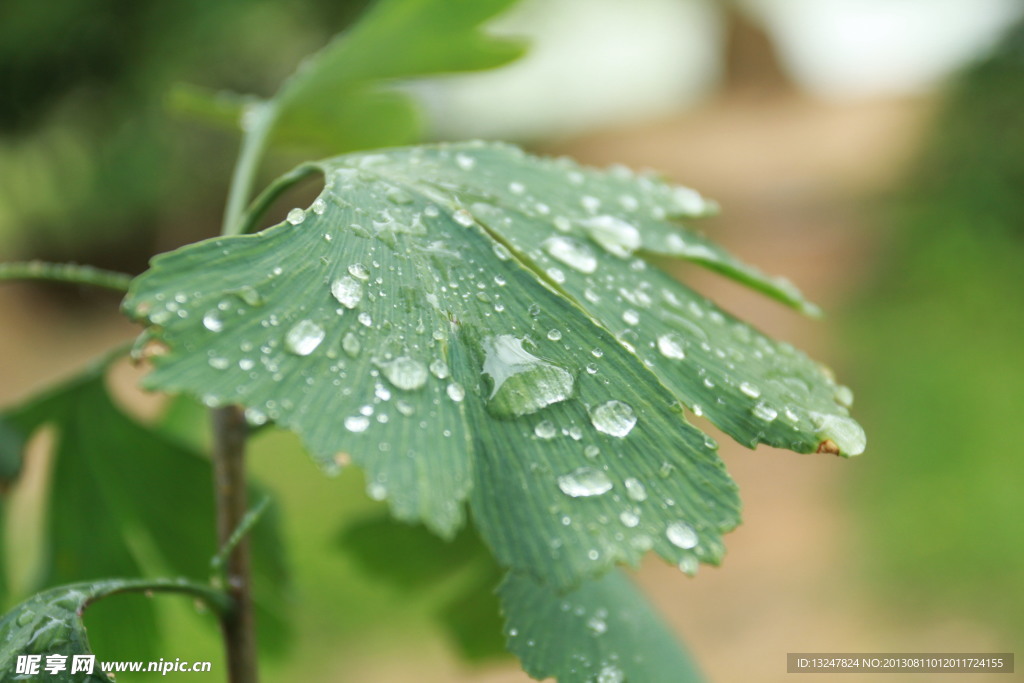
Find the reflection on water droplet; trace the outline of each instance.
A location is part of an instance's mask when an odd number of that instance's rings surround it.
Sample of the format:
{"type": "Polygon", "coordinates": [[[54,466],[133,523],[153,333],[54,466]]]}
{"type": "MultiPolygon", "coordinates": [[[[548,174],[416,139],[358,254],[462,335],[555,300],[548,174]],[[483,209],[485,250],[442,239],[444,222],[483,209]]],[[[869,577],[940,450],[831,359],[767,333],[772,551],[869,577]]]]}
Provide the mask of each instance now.
{"type": "Polygon", "coordinates": [[[685,358],[685,354],[682,337],[674,333],[668,333],[659,336],[657,342],[659,351],[667,358],[680,360],[685,358]]]}
{"type": "Polygon", "coordinates": [[[208,330],[215,332],[220,332],[223,328],[224,324],[217,310],[211,310],[205,314],[202,320],[203,326],[208,330]]]}
{"type": "Polygon", "coordinates": [[[446,392],[450,399],[455,402],[461,402],[465,397],[465,389],[460,383],[452,382],[446,387],[446,392]]]}
{"type": "Polygon", "coordinates": [[[753,415],[758,418],[767,422],[774,421],[778,415],[777,411],[763,402],[759,402],[752,410],[753,415]]]}
{"type": "Polygon", "coordinates": [[[299,225],[305,220],[306,214],[304,210],[300,208],[292,208],[287,215],[287,222],[293,225],[299,225]]]}
{"type": "Polygon", "coordinates": [[[427,367],[419,361],[408,356],[401,356],[387,362],[377,362],[386,378],[397,388],[408,391],[418,389],[426,383],[428,376],[427,367]]]}
{"type": "Polygon", "coordinates": [[[622,258],[628,257],[640,247],[642,243],[640,232],[635,226],[617,217],[609,215],[601,215],[579,222],[587,230],[590,237],[609,252],[622,258]]]}
{"type": "Polygon", "coordinates": [[[535,435],[539,438],[546,439],[550,439],[556,436],[557,430],[554,424],[548,420],[544,420],[536,425],[534,431],[535,435]]]}
{"type": "Polygon", "coordinates": [[[438,358],[431,361],[429,368],[432,374],[439,379],[443,379],[448,377],[450,373],[450,369],[443,359],[438,358]]]}
{"type": "Polygon", "coordinates": [[[666,536],[671,543],[675,546],[682,549],[691,549],[698,545],[699,539],[694,529],[688,524],[684,522],[672,522],[666,529],[666,536]]]}
{"type": "Polygon", "coordinates": [[[557,480],[558,486],[562,492],[571,497],[587,497],[600,495],[605,493],[613,488],[613,484],[609,477],[603,471],[589,467],[581,467],[568,474],[559,476],[557,480]]]}
{"type": "Polygon", "coordinates": [[[370,421],[368,417],[360,415],[346,417],[344,423],[345,427],[351,432],[356,433],[360,433],[365,431],[369,427],[370,421]]]}
{"type": "Polygon", "coordinates": [[[285,336],[285,346],[288,351],[300,356],[306,356],[310,354],[318,347],[325,337],[325,331],[320,326],[308,319],[304,319],[296,323],[285,336]]]}
{"type": "Polygon", "coordinates": [[[574,378],[568,371],[533,355],[523,348],[523,340],[509,335],[498,335],[484,340],[485,358],[482,371],[489,379],[492,388],[487,405],[489,412],[497,417],[510,418],[533,413],[549,405],[568,399],[574,390],[574,378]]]}
{"type": "Polygon", "coordinates": [[[637,422],[637,418],[632,407],[624,402],[616,400],[610,400],[598,406],[589,412],[592,423],[597,430],[615,437],[622,438],[629,434],[637,422]]]}
{"type": "Polygon", "coordinates": [[[543,245],[547,252],[554,258],[566,265],[578,271],[589,274],[595,272],[598,264],[597,259],[593,252],[588,246],[568,237],[556,236],[546,240],[543,245]]]}
{"type": "Polygon", "coordinates": [[[348,275],[335,280],[331,286],[331,293],[337,301],[347,308],[352,309],[358,305],[363,295],[362,284],[348,275]]]}
{"type": "Polygon", "coordinates": [[[740,391],[744,394],[752,398],[756,398],[760,397],[761,393],[760,389],[748,382],[744,382],[739,385],[740,391]]]}
{"type": "Polygon", "coordinates": [[[647,498],[647,494],[646,487],[638,480],[634,478],[627,478],[624,482],[628,497],[633,500],[639,502],[645,501],[647,498]]]}
{"type": "Polygon", "coordinates": [[[348,271],[352,276],[361,280],[367,280],[370,274],[368,268],[361,263],[354,263],[348,266],[348,271]]]}
{"type": "Polygon", "coordinates": [[[562,333],[557,329],[550,329],[547,334],[547,338],[551,341],[559,341],[562,337],[562,333]]]}

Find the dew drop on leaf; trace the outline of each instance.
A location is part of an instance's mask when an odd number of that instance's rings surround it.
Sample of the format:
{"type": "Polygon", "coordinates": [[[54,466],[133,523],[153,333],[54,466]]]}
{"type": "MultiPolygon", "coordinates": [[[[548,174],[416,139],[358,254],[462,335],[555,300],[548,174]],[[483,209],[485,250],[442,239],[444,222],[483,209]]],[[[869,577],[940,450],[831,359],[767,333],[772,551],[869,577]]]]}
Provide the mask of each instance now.
{"type": "Polygon", "coordinates": [[[752,414],[759,419],[768,422],[774,421],[778,415],[777,411],[763,402],[758,402],[752,410],[752,414]]]}
{"type": "Polygon", "coordinates": [[[455,381],[447,385],[446,392],[450,399],[455,402],[461,402],[465,397],[465,390],[463,386],[455,381]]]}
{"type": "Polygon", "coordinates": [[[620,438],[624,437],[630,433],[637,421],[634,410],[630,405],[618,400],[610,400],[591,410],[590,415],[592,423],[597,430],[603,433],[620,438]]]}
{"type": "Polygon", "coordinates": [[[539,438],[546,439],[550,439],[556,436],[557,430],[554,424],[549,420],[545,420],[535,425],[534,434],[539,438]]]}
{"type": "Polygon", "coordinates": [[[348,275],[335,280],[331,286],[331,292],[335,299],[344,306],[349,309],[355,308],[361,300],[363,295],[362,284],[348,275]]]}
{"type": "Polygon", "coordinates": [[[224,325],[223,321],[220,317],[219,311],[215,310],[211,310],[205,314],[202,320],[203,326],[208,330],[214,332],[218,332],[222,330],[224,325]]]}
{"type": "Polygon", "coordinates": [[[645,501],[648,497],[645,485],[637,479],[632,477],[625,479],[624,484],[626,488],[627,496],[632,500],[639,502],[645,501]]]}
{"type": "Polygon", "coordinates": [[[287,215],[287,222],[293,225],[299,225],[306,219],[306,212],[300,208],[292,208],[287,215]]]}
{"type": "Polygon", "coordinates": [[[287,333],[285,339],[285,346],[287,350],[296,355],[303,356],[309,355],[318,347],[325,337],[325,330],[309,319],[303,319],[294,325],[287,333]]]}
{"type": "Polygon", "coordinates": [[[604,494],[613,488],[613,484],[607,474],[600,470],[589,467],[581,467],[568,474],[559,476],[557,480],[558,486],[562,492],[571,497],[588,497],[604,494]]]}
{"type": "Polygon", "coordinates": [[[346,417],[344,423],[345,427],[351,432],[356,433],[360,433],[365,431],[369,427],[370,421],[368,417],[360,415],[346,417]]]}
{"type": "Polygon", "coordinates": [[[556,236],[548,239],[543,243],[544,248],[553,258],[574,269],[583,273],[590,274],[596,271],[598,262],[596,257],[589,247],[571,238],[562,236],[556,236]]]}
{"type": "Polygon", "coordinates": [[[751,398],[756,398],[760,397],[761,393],[760,389],[748,382],[744,382],[739,385],[740,391],[747,396],[751,398]]]}
{"type": "Polygon", "coordinates": [[[427,367],[419,361],[408,356],[401,356],[385,363],[378,363],[387,379],[397,388],[408,391],[419,389],[426,383],[428,376],[427,367]]]}
{"type": "Polygon", "coordinates": [[[640,232],[635,226],[617,217],[609,215],[600,215],[581,221],[580,224],[587,230],[590,237],[609,252],[621,258],[626,258],[633,254],[642,244],[640,232]]]}
{"type": "Polygon", "coordinates": [[[691,549],[697,546],[699,539],[694,529],[689,525],[684,522],[672,522],[666,529],[666,536],[671,543],[675,546],[682,549],[691,549]]]}
{"type": "Polygon", "coordinates": [[[686,358],[682,340],[676,333],[667,333],[658,337],[657,343],[660,353],[667,358],[679,360],[686,358]]]}
{"type": "Polygon", "coordinates": [[[485,358],[482,371],[489,379],[492,388],[487,400],[488,411],[497,417],[507,418],[518,417],[533,413],[549,405],[566,400],[572,395],[575,383],[573,375],[563,368],[543,360],[523,349],[523,341],[509,334],[486,338],[484,344],[485,358]]]}

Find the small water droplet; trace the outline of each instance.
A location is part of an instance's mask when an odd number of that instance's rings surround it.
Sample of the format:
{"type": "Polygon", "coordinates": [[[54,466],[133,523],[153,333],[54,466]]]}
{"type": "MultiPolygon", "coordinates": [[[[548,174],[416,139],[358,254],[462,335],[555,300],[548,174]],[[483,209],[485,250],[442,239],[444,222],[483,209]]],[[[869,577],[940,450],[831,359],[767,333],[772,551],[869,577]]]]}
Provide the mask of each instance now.
{"type": "Polygon", "coordinates": [[[208,363],[212,368],[220,370],[224,370],[228,368],[231,362],[226,358],[220,357],[211,357],[208,361],[208,363]]]}
{"type": "Polygon", "coordinates": [[[621,523],[628,528],[635,528],[639,523],[640,519],[638,515],[631,511],[623,511],[619,516],[621,523]]]}
{"type": "Polygon", "coordinates": [[[455,402],[461,402],[465,397],[465,389],[461,384],[454,382],[447,384],[446,392],[450,399],[455,402]]]}
{"type": "Polygon", "coordinates": [[[628,498],[637,502],[643,502],[648,498],[646,488],[643,483],[633,477],[625,479],[624,483],[628,498]]]}
{"type": "Polygon", "coordinates": [[[370,273],[367,267],[361,263],[354,263],[348,266],[348,272],[354,277],[360,280],[368,280],[370,273]]]}
{"type": "Polygon", "coordinates": [[[597,677],[596,683],[622,683],[625,679],[623,672],[616,666],[612,664],[607,664],[602,667],[597,677]]]}
{"type": "Polygon", "coordinates": [[[534,433],[538,438],[547,439],[554,438],[557,434],[557,430],[554,424],[549,420],[545,420],[535,425],[534,433]]]}
{"type": "Polygon", "coordinates": [[[498,259],[502,261],[508,261],[511,257],[511,252],[503,244],[497,243],[493,245],[493,251],[498,259]]]}
{"type": "Polygon", "coordinates": [[[353,358],[357,356],[361,349],[361,344],[357,336],[351,332],[345,334],[342,340],[342,348],[346,354],[353,358]]]}
{"type": "Polygon", "coordinates": [[[313,211],[316,215],[322,215],[326,209],[326,202],[322,197],[318,197],[313,203],[311,207],[313,211]]]}
{"type": "Polygon", "coordinates": [[[580,202],[584,209],[591,213],[595,213],[601,208],[601,200],[591,195],[585,195],[581,198],[580,202]]]}
{"type": "Polygon", "coordinates": [[[543,246],[551,256],[564,264],[578,271],[588,274],[594,273],[598,265],[597,259],[593,252],[588,246],[568,237],[562,236],[555,236],[544,241],[543,246]]]}
{"type": "Polygon", "coordinates": [[[547,334],[547,338],[551,341],[559,341],[562,337],[562,333],[557,329],[550,329],[547,334]]]}
{"type": "Polygon", "coordinates": [[[425,384],[428,378],[428,371],[426,366],[419,361],[408,356],[401,356],[390,361],[383,363],[378,363],[387,379],[397,388],[408,391],[419,389],[425,384]]]}
{"type": "Polygon", "coordinates": [[[205,314],[202,320],[203,326],[208,330],[214,332],[220,332],[223,328],[224,324],[217,310],[211,310],[205,314]]]}
{"type": "Polygon", "coordinates": [[[450,373],[449,367],[444,360],[437,358],[430,363],[429,369],[432,374],[439,379],[444,379],[448,377],[450,373]]]}
{"type": "Polygon", "coordinates": [[[642,243],[640,232],[635,226],[617,217],[609,215],[600,215],[580,222],[591,237],[609,252],[622,258],[628,257],[640,247],[642,243]]]}
{"type": "Polygon", "coordinates": [[[512,194],[521,195],[525,193],[526,189],[525,184],[518,182],[514,181],[509,183],[508,189],[512,194]]]}
{"type": "Polygon", "coordinates": [[[368,312],[364,311],[359,314],[357,318],[359,322],[366,327],[370,327],[374,324],[371,316],[368,312]]]}
{"type": "Polygon", "coordinates": [[[562,492],[571,497],[588,497],[600,495],[605,493],[613,488],[613,484],[607,474],[600,470],[589,467],[581,467],[568,474],[559,476],[557,480],[558,486],[562,492]]]}
{"type": "Polygon", "coordinates": [[[476,166],[476,159],[463,153],[458,153],[455,158],[458,166],[463,170],[470,171],[476,166]]]}
{"type": "Polygon", "coordinates": [[[748,382],[744,382],[739,385],[740,391],[747,396],[751,398],[756,398],[760,397],[761,393],[760,389],[748,382]]]}
{"type": "Polygon", "coordinates": [[[852,406],[854,398],[852,390],[848,387],[843,385],[839,385],[835,387],[834,394],[835,400],[841,405],[847,408],[853,407],[852,406]]]}
{"type": "Polygon", "coordinates": [[[699,567],[699,561],[695,555],[685,555],[678,563],[678,568],[684,573],[691,577],[697,574],[699,567]]]}
{"type": "Polygon", "coordinates": [[[331,286],[331,293],[337,301],[347,308],[352,309],[358,305],[363,296],[363,289],[361,283],[348,275],[335,280],[331,286]]]}
{"type": "Polygon", "coordinates": [[[763,402],[758,402],[752,410],[754,416],[766,422],[774,421],[778,415],[777,411],[763,402]]]}
{"type": "Polygon", "coordinates": [[[452,217],[455,222],[465,227],[468,227],[473,225],[475,221],[471,213],[465,209],[461,208],[452,213],[452,217]]]}
{"type": "Polygon", "coordinates": [[[695,530],[688,524],[684,522],[672,522],[666,529],[666,536],[671,543],[675,546],[682,549],[691,549],[697,546],[699,539],[695,530]]]}
{"type": "Polygon", "coordinates": [[[587,621],[587,628],[596,636],[604,634],[607,630],[607,624],[604,619],[594,616],[587,621]]]}
{"type": "Polygon", "coordinates": [[[306,219],[306,212],[300,208],[292,208],[287,215],[287,222],[293,225],[299,225],[306,219]]]}
{"type": "Polygon", "coordinates": [[[320,326],[308,319],[303,319],[295,324],[285,336],[285,346],[288,351],[300,356],[308,356],[318,347],[325,337],[325,331],[320,326]]]}
{"type": "Polygon", "coordinates": [[[685,358],[683,339],[674,333],[668,333],[659,336],[657,342],[660,353],[667,358],[680,360],[685,358]]]}
{"type": "Polygon", "coordinates": [[[356,433],[364,432],[370,426],[370,421],[368,417],[362,415],[348,416],[344,422],[345,427],[351,432],[356,433]]]}
{"type": "Polygon", "coordinates": [[[637,418],[633,409],[630,405],[618,400],[613,399],[602,404],[593,409],[590,413],[591,422],[597,430],[603,433],[622,438],[629,434],[637,422],[637,418]]]}
{"type": "Polygon", "coordinates": [[[625,322],[630,325],[635,325],[639,323],[639,314],[636,310],[628,309],[622,313],[622,317],[625,322]]]}

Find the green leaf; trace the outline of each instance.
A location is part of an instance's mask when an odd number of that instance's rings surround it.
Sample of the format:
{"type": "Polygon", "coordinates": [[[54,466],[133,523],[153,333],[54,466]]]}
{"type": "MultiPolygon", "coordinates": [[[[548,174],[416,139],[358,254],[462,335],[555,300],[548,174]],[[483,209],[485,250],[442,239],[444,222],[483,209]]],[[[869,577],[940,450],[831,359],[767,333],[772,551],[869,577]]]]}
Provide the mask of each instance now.
{"type": "MultiPolygon", "coordinates": [[[[709,438],[686,423],[662,363],[648,365],[639,355],[654,340],[615,338],[632,303],[620,296],[617,308],[584,308],[590,299],[571,295],[573,257],[561,252],[559,273],[542,267],[536,254],[513,243],[514,230],[533,231],[532,245],[569,237],[594,258],[593,280],[632,277],[630,292],[672,295],[690,300],[694,295],[633,255],[639,251],[670,251],[671,234],[701,243],[670,219],[695,204],[691,194],[645,179],[578,169],[563,162],[539,161],[505,146],[472,144],[411,149],[333,159],[319,164],[328,182],[310,210],[293,209],[287,222],[255,234],[214,239],[162,256],[133,285],[124,310],[151,325],[140,342],[156,341],[166,350],[145,382],[151,388],[200,396],[207,405],[242,404],[254,423],[270,420],[297,432],[320,462],[332,470],[349,457],[367,470],[370,496],[387,499],[395,515],[450,537],[463,522],[462,502],[467,499],[482,536],[502,564],[566,589],[618,562],[636,563],[650,549],[689,570],[722,557],[721,535],[739,521],[737,493],[709,438]],[[633,199],[614,213],[596,213],[595,201],[611,207],[627,189],[633,199]],[[603,185],[594,190],[615,195],[589,195],[588,178],[603,185]]],[[[768,386],[769,376],[732,374],[721,382],[735,389],[715,396],[715,414],[733,416],[738,425],[761,429],[746,382],[768,386]]],[[[721,360],[709,369],[723,376],[736,352],[766,356],[757,339],[730,335],[721,360]]],[[[719,341],[717,312],[677,331],[685,348],[700,348],[700,331],[719,341]]],[[[792,438],[844,440],[833,430],[799,419],[786,433],[792,438]]],[[[721,269],[785,298],[777,284],[734,262],[721,269]]],[[[794,352],[807,384],[832,386],[818,368],[794,352]]],[[[818,406],[793,393],[792,410],[806,413],[818,406]]],[[[845,410],[831,401],[829,415],[845,416],[845,410]]]]}
{"type": "MultiPolygon", "coordinates": [[[[192,450],[122,413],[108,394],[104,380],[107,362],[100,362],[72,380],[0,415],[0,419],[23,445],[31,435],[49,424],[55,428],[54,465],[46,501],[46,555],[37,585],[46,586],[113,575],[136,576],[159,570],[192,577],[206,577],[210,570],[209,562],[216,550],[211,468],[209,462],[192,450]]],[[[266,622],[276,635],[283,632],[277,608],[286,579],[276,521],[270,513],[254,530],[254,568],[260,607],[275,615],[266,622]]],[[[149,602],[126,601],[120,615],[97,614],[90,623],[126,642],[125,651],[150,652],[157,635],[156,615],[149,602]]],[[[21,447],[4,456],[21,463],[21,447]]]]}
{"type": "Polygon", "coordinates": [[[506,618],[505,630],[511,651],[521,659],[524,670],[536,679],[556,678],[560,683],[586,682],[611,683],[634,681],[649,683],[686,683],[703,680],[692,660],[640,591],[624,573],[614,571],[599,579],[587,582],[569,594],[562,594],[525,576],[510,573],[498,590],[506,618]]]}
{"type": "Polygon", "coordinates": [[[61,586],[35,595],[17,606],[0,619],[0,671],[4,672],[4,681],[11,675],[16,680],[38,680],[42,677],[49,681],[83,683],[109,683],[109,679],[94,660],[91,674],[88,668],[74,671],[75,656],[92,655],[82,616],[84,611],[95,601],[114,594],[129,591],[162,591],[181,592],[211,600],[220,609],[224,607],[224,597],[204,586],[178,581],[159,580],[151,581],[105,580],[89,583],[80,583],[61,586]],[[19,656],[40,656],[38,668],[34,674],[16,675],[19,656]],[[61,670],[50,674],[46,669],[48,657],[58,655],[54,663],[61,670]]]}
{"type": "MultiPolygon", "coordinates": [[[[392,88],[395,83],[412,78],[488,69],[500,66],[521,57],[525,49],[520,42],[488,35],[480,26],[509,8],[517,0],[450,0],[442,4],[431,0],[378,0],[351,29],[338,35],[329,45],[306,60],[269,101],[274,121],[272,139],[287,144],[319,147],[335,153],[415,142],[420,137],[420,121],[412,98],[392,88]]],[[[246,107],[254,102],[240,95],[208,92],[196,87],[178,87],[172,99],[172,107],[233,128],[244,122],[246,107]]]]}

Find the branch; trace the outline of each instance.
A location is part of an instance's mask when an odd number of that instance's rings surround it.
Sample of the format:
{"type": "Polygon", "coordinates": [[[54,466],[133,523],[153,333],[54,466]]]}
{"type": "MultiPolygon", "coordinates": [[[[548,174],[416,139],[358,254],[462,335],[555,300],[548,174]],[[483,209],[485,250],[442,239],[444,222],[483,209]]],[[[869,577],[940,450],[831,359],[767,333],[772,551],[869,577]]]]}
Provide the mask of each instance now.
{"type": "Polygon", "coordinates": [[[126,293],[133,278],[129,275],[82,265],[30,261],[27,262],[0,263],[0,280],[31,279],[90,285],[126,293]]]}

